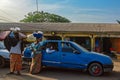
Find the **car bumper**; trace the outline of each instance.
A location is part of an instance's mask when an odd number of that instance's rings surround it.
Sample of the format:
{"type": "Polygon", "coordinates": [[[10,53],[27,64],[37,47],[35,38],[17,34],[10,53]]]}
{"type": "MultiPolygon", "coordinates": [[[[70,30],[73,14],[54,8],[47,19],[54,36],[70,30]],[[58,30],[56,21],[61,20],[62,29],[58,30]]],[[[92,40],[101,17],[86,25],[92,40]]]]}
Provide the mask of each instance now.
{"type": "Polygon", "coordinates": [[[112,65],[103,65],[104,72],[112,72],[113,71],[113,67],[115,66],[112,65]]]}

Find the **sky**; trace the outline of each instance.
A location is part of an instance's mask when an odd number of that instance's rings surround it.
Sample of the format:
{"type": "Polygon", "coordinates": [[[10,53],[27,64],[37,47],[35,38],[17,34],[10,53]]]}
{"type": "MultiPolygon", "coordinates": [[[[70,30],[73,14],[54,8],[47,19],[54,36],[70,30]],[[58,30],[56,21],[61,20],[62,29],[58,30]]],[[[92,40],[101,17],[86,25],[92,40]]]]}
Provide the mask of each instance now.
{"type": "MultiPolygon", "coordinates": [[[[64,17],[68,19],[73,23],[117,23],[116,20],[120,20],[120,0],[38,0],[38,10],[41,11],[47,12],[59,15],[64,17]]],[[[18,22],[22,19],[23,19],[25,15],[29,12],[33,12],[37,10],[36,5],[36,0],[0,0],[0,22],[18,22]]]]}

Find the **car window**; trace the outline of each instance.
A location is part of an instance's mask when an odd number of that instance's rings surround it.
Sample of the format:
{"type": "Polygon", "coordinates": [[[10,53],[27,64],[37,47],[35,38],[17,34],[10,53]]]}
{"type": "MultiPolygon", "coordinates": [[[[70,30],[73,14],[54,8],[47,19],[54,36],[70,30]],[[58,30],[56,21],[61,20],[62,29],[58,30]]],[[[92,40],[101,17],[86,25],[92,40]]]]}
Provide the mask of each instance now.
{"type": "Polygon", "coordinates": [[[90,52],[89,51],[80,45],[74,42],[72,42],[75,46],[79,47],[82,51],[86,52],[90,52]]]}
{"type": "Polygon", "coordinates": [[[0,41],[0,49],[5,49],[4,42],[2,41],[0,41]]]}
{"type": "Polygon", "coordinates": [[[58,42],[47,42],[44,46],[47,48],[49,48],[53,50],[58,51],[59,50],[58,47],[58,42]]]}
{"type": "Polygon", "coordinates": [[[72,46],[73,45],[67,42],[63,42],[61,43],[62,45],[62,52],[71,52],[72,53],[76,50],[78,50],[76,48],[72,46]]]}

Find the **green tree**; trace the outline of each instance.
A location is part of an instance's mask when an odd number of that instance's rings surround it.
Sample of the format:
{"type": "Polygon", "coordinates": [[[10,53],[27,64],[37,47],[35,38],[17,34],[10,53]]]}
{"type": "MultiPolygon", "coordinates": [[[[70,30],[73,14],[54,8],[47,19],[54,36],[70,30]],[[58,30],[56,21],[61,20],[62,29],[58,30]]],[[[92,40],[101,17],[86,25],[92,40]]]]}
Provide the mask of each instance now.
{"type": "Polygon", "coordinates": [[[19,21],[22,22],[34,22],[32,23],[39,22],[59,22],[63,23],[68,22],[66,23],[72,22],[64,17],[54,14],[52,14],[45,12],[41,11],[41,12],[34,11],[36,12],[29,12],[26,16],[25,14],[25,18],[22,20],[19,21]]]}

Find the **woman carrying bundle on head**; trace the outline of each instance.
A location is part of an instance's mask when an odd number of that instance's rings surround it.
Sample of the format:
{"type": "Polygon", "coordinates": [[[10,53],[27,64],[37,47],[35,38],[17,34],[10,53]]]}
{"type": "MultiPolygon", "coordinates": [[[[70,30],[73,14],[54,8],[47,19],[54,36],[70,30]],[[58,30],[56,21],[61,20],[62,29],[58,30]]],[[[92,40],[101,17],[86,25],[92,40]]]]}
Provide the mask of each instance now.
{"type": "Polygon", "coordinates": [[[33,33],[33,36],[36,37],[36,41],[30,45],[30,47],[32,51],[32,62],[30,68],[30,73],[32,74],[36,74],[40,72],[41,70],[41,66],[42,52],[41,54],[42,50],[42,43],[41,43],[43,35],[43,32],[39,31],[37,33],[33,33]]]}
{"type": "Polygon", "coordinates": [[[4,41],[6,47],[10,52],[10,73],[7,74],[14,74],[15,71],[17,71],[17,74],[20,75],[21,73],[20,72],[22,68],[22,49],[23,47],[21,43],[22,43],[22,39],[27,37],[23,34],[21,33],[20,32],[20,28],[16,28],[18,27],[14,28],[14,30],[12,29],[10,33],[6,38],[4,41]]]}

